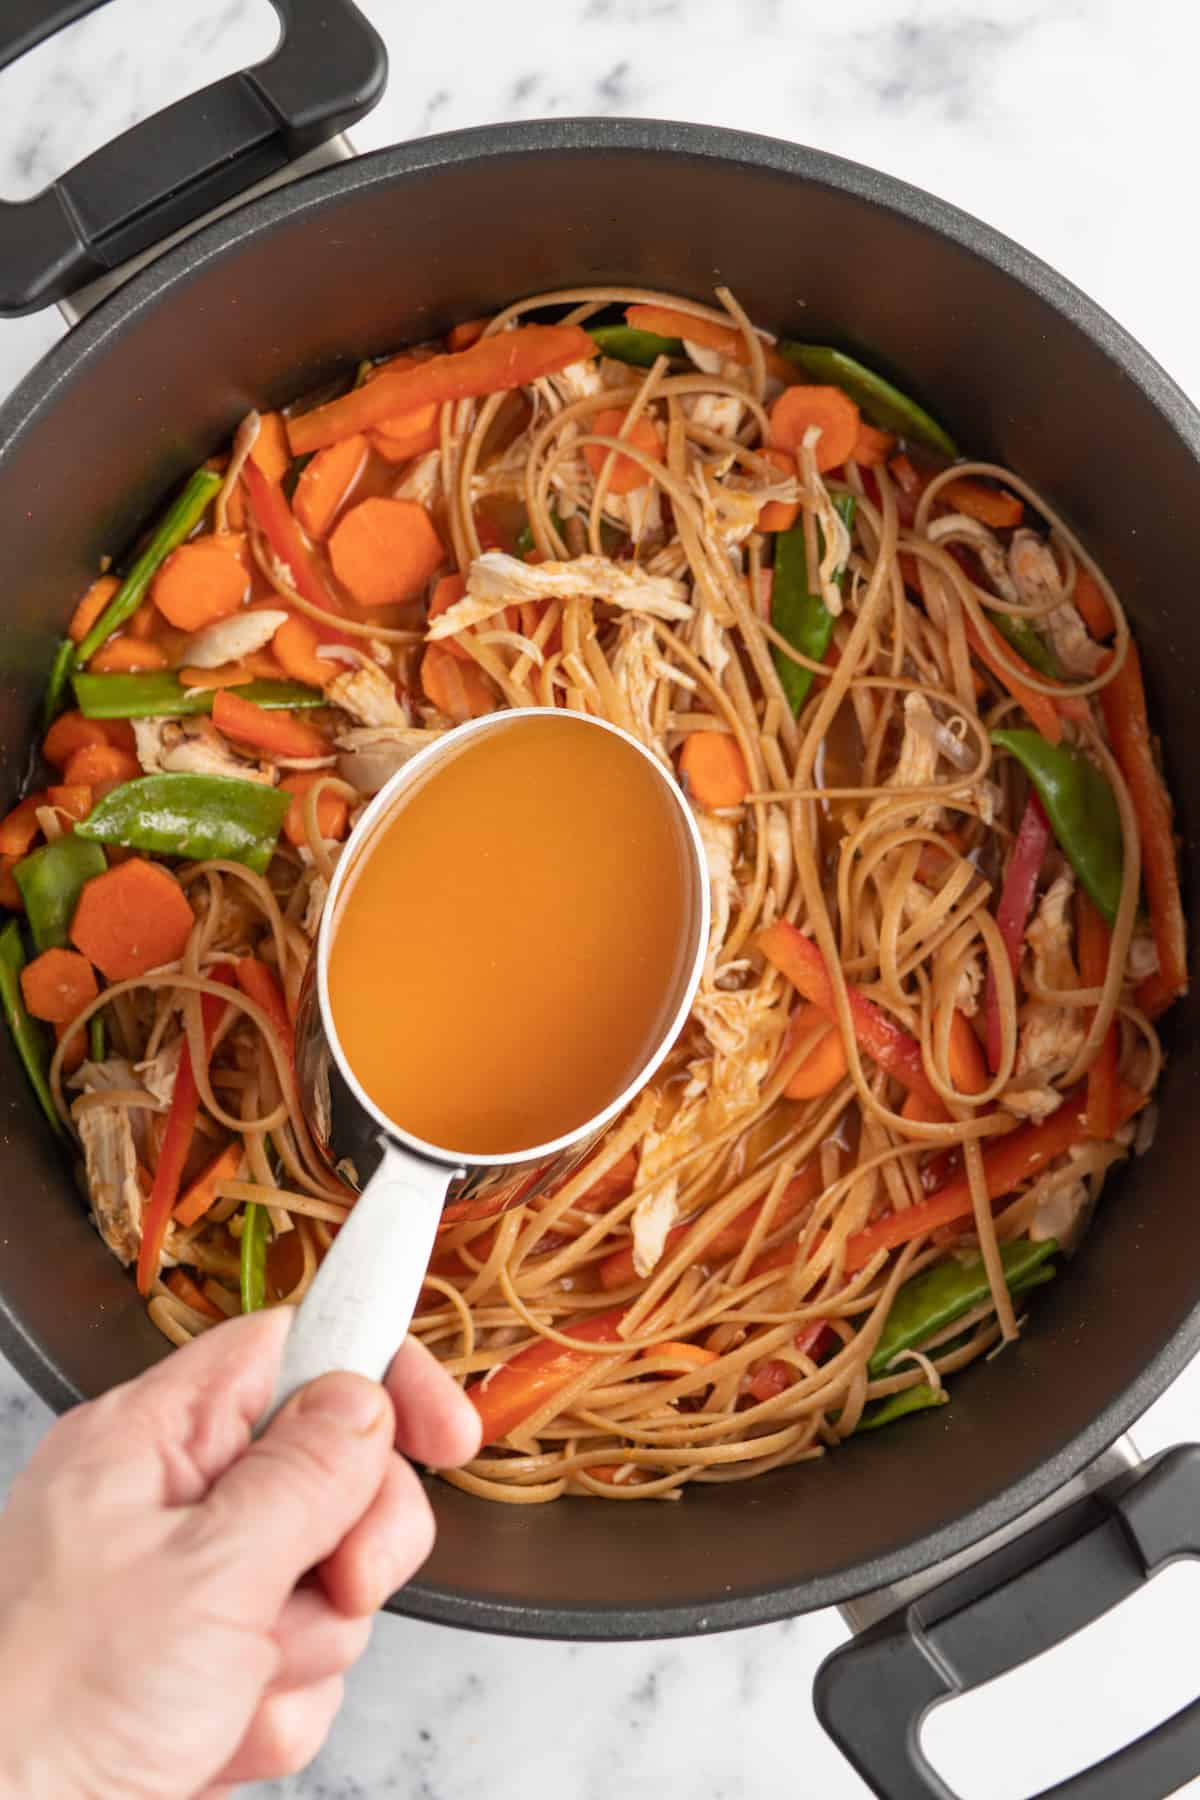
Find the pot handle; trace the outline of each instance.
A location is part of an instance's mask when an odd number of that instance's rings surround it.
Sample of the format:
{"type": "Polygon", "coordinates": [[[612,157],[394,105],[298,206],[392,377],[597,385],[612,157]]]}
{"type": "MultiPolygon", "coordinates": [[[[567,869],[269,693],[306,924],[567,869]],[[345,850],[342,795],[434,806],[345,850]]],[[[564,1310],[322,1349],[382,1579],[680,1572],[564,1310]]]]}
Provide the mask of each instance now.
{"type": "MultiPolygon", "coordinates": [[[[129,129],[27,202],[0,202],[0,314],[17,315],[41,309],[149,248],[348,126],[376,104],[386,80],[387,58],[382,40],[351,0],[271,0],[283,28],[278,46],[264,62],[211,84],[129,129]]],[[[62,28],[96,10],[105,0],[5,0],[0,13],[0,69],[62,28]]]]}
{"type": "MultiPolygon", "coordinates": [[[[1092,1622],[1176,1558],[1200,1557],[1200,1444],[1173,1448],[1027,1532],[872,1627],[826,1659],[816,1677],[814,1700],[819,1720],[874,1793],[888,1800],[956,1800],[922,1753],[918,1730],[929,1707],[1020,1665],[1092,1622]]],[[[1044,1793],[1067,1800],[1152,1800],[1175,1793],[1200,1772],[1200,1698],[1125,1748],[1044,1793]]]]}

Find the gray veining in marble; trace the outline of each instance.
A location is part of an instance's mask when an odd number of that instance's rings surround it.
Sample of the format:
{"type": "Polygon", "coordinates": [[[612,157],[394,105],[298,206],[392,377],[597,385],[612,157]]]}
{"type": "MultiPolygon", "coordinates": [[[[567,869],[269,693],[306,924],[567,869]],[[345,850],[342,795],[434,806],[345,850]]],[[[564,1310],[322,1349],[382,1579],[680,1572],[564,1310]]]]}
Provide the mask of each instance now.
{"type": "MultiPolygon", "coordinates": [[[[689,118],[803,139],[925,185],[988,219],[1064,270],[1126,323],[1192,392],[1200,394],[1200,336],[1195,329],[1195,253],[1187,201],[1194,165],[1194,76],[1200,21],[1180,0],[766,0],[515,0],[442,0],[436,7],[361,0],[392,50],[391,87],[381,107],[355,134],[360,146],[504,118],[593,111],[689,118]]],[[[725,1637],[677,1644],[587,1647],[503,1641],[383,1618],[326,1751],[300,1780],[256,1791],[319,1800],[774,1800],[778,1796],[849,1800],[866,1793],[815,1727],[807,1697],[815,1662],[842,1637],[840,1622],[829,1614],[725,1637]]],[[[0,193],[17,199],[161,101],[270,52],[277,27],[266,0],[229,0],[199,9],[171,0],[119,0],[0,79],[0,193]]],[[[1064,1689],[1068,1710],[1135,1728],[1129,1689],[1083,1647],[1064,1689]]],[[[49,1415],[11,1371],[0,1369],[0,1485],[21,1465],[49,1415]]],[[[1138,1435],[1146,1451],[1195,1434],[1200,1372],[1187,1374],[1152,1411],[1138,1435]]],[[[55,317],[0,324],[0,388],[7,389],[61,330],[55,317]]],[[[1005,1773],[1006,1718],[993,1704],[974,1793],[1009,1800],[1022,1790],[1005,1773]]],[[[1169,1614],[1160,1623],[1166,1641],[1180,1628],[1169,1614]]]]}

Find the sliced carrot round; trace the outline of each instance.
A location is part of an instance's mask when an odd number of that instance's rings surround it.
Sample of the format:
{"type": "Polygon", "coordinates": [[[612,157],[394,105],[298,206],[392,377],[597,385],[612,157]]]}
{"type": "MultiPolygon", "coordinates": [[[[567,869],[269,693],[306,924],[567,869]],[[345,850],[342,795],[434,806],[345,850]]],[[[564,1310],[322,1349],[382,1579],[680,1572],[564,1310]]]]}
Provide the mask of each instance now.
{"type": "Polygon", "coordinates": [[[108,980],[116,981],[137,976],[182,956],[195,919],[183,890],[162,865],[139,857],[128,859],[85,883],[70,926],[71,941],[108,980]]]}
{"type": "Polygon", "coordinates": [[[335,574],[357,604],[366,608],[398,604],[417,595],[446,557],[444,548],[426,508],[411,500],[378,497],[361,501],[343,515],[329,538],[329,552],[335,574]]]}
{"type": "Polygon", "coordinates": [[[74,753],[87,746],[104,744],[109,741],[103,723],[86,718],[77,710],[63,712],[52,724],[46,734],[42,748],[45,759],[61,771],[74,753]]]}
{"type": "Polygon", "coordinates": [[[62,948],[52,948],[43,952],[24,967],[20,977],[23,998],[28,1011],[35,1017],[57,1025],[69,1023],[99,993],[94,972],[86,957],[75,951],[62,948]]]}
{"type": "MultiPolygon", "coordinates": [[[[609,491],[618,495],[632,492],[648,483],[652,477],[639,463],[628,457],[616,455],[608,485],[609,491]]],[[[661,434],[653,420],[642,415],[637,419],[628,435],[628,441],[644,454],[659,462],[663,456],[663,443],[661,434]]],[[[588,429],[600,436],[615,437],[620,435],[627,414],[622,408],[600,410],[590,421],[588,429]]],[[[601,445],[589,444],[584,446],[584,457],[594,476],[599,477],[611,453],[601,445]]]]}
{"type": "Polygon", "coordinates": [[[168,661],[166,654],[158,645],[128,635],[111,639],[95,652],[88,663],[89,671],[97,673],[144,672],[165,669],[168,661]]]}
{"type": "Polygon", "coordinates": [[[106,743],[101,745],[86,745],[72,754],[63,771],[63,785],[97,787],[105,783],[116,783],[134,779],[141,774],[141,768],[136,755],[106,743]]]}
{"type": "Polygon", "coordinates": [[[271,646],[273,654],[287,675],[293,679],[311,686],[324,688],[339,672],[343,666],[317,654],[321,641],[317,628],[303,615],[293,614],[275,632],[271,646]]]}
{"type": "Polygon", "coordinates": [[[732,736],[722,732],[698,731],[688,735],[681,751],[679,769],[681,779],[685,780],[689,795],[699,804],[710,809],[733,807],[742,803],[750,787],[749,777],[741,750],[732,736]]]}
{"type": "Polygon", "coordinates": [[[421,683],[427,698],[439,711],[457,723],[495,711],[496,699],[486,678],[476,664],[460,662],[443,644],[436,642],[427,646],[421,663],[421,683]]]}
{"type": "Polygon", "coordinates": [[[181,545],[167,558],[154,580],[152,594],[155,604],[166,619],[181,630],[194,632],[237,611],[249,595],[251,580],[241,552],[243,541],[236,533],[206,537],[181,545]]]}
{"type": "Polygon", "coordinates": [[[860,429],[859,407],[840,389],[832,386],[798,385],[786,389],[775,401],[770,414],[772,447],[798,452],[809,429],[815,426],[821,431],[815,447],[817,471],[824,473],[843,464],[853,453],[860,429]]]}
{"type": "Polygon", "coordinates": [[[316,453],[299,477],[292,502],[293,513],[304,530],[314,539],[324,539],[360,477],[370,448],[364,434],[355,434],[316,453]]]}

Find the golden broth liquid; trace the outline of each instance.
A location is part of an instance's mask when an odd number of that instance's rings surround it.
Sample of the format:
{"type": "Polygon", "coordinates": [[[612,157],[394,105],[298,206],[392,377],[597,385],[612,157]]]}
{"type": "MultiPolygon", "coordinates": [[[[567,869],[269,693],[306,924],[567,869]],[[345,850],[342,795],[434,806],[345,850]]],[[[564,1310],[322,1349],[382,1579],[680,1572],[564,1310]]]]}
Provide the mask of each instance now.
{"type": "Polygon", "coordinates": [[[333,1020],[347,1063],[375,1105],[407,1132],[441,1149],[481,1154],[524,1151],[575,1131],[619,1097],[657,1047],[682,995],[696,899],[687,829],[661,779],[641,754],[611,732],[548,711],[472,736],[406,791],[357,857],[333,930],[327,983],[333,1020]]]}

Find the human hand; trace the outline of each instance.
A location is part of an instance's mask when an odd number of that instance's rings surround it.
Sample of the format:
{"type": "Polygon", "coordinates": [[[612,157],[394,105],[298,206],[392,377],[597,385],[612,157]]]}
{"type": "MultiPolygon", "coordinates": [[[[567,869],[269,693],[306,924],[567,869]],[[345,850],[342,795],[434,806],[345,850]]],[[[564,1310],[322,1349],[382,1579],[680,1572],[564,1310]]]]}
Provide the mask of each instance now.
{"type": "Polygon", "coordinates": [[[269,1401],[289,1318],[278,1308],[219,1326],[135,1380],[72,1412],[53,1427],[14,1486],[0,1522],[0,1788],[38,1800],[213,1800],[235,1782],[282,1777],[301,1768],[319,1749],[340,1703],[343,1673],[365,1649],[374,1611],[420,1566],[433,1544],[433,1518],[417,1475],[394,1448],[439,1467],[467,1460],[478,1447],[479,1419],[456,1385],[414,1339],[400,1349],[384,1387],[347,1373],[325,1376],[293,1398],[256,1443],[249,1434],[269,1401]]]}

